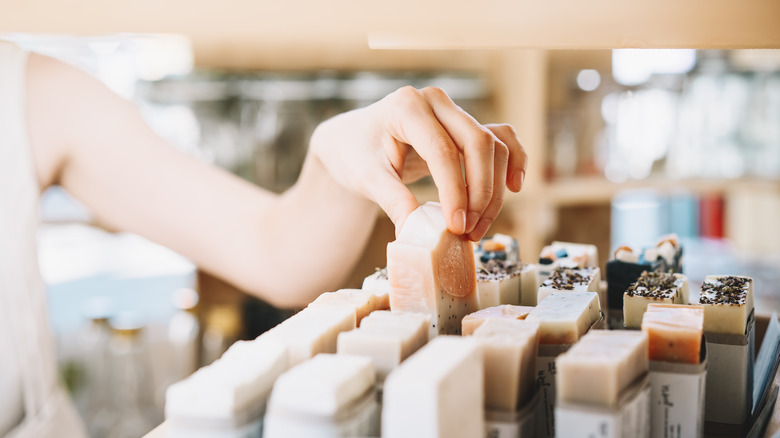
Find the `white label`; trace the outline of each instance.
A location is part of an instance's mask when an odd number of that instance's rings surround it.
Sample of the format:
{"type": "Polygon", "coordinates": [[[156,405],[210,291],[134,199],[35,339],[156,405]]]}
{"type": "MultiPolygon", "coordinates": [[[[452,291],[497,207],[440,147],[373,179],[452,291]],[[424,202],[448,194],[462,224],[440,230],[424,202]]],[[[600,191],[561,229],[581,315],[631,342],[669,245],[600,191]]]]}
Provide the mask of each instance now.
{"type": "Polygon", "coordinates": [[[703,436],[704,392],[706,376],[706,370],[699,374],[683,374],[659,372],[650,372],[651,396],[651,433],[652,437],[675,438],[703,436]]]}
{"type": "Polygon", "coordinates": [[[646,438],[650,436],[649,413],[650,387],[648,385],[636,393],[632,398],[628,400],[620,407],[613,410],[601,410],[590,407],[581,407],[575,404],[571,404],[557,407],[555,414],[556,432],[559,436],[569,438],[646,438]]]}

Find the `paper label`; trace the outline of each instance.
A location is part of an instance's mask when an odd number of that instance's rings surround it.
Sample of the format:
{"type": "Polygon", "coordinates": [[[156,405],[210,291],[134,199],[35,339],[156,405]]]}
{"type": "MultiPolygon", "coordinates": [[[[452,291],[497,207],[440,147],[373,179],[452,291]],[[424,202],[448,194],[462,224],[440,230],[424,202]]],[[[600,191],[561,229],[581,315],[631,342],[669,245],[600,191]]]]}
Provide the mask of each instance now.
{"type": "Polygon", "coordinates": [[[551,438],[555,436],[555,397],[556,393],[555,386],[555,377],[556,373],[555,362],[556,357],[546,357],[542,356],[537,358],[537,386],[541,394],[541,399],[539,403],[536,424],[536,437],[542,437],[551,438]]]}
{"type": "Polygon", "coordinates": [[[754,319],[751,314],[748,324],[747,333],[743,342],[732,344],[713,342],[708,336],[707,340],[708,368],[706,380],[705,403],[705,420],[709,422],[731,424],[742,424],[751,414],[753,397],[754,333],[754,319]]]}
{"type": "Polygon", "coordinates": [[[557,406],[555,416],[556,430],[559,436],[570,438],[648,438],[650,434],[649,419],[650,387],[647,382],[634,395],[623,402],[621,406],[613,410],[593,408],[592,406],[582,406],[574,404],[569,404],[557,406]]]}
{"type": "Polygon", "coordinates": [[[651,395],[651,437],[673,438],[694,437],[703,436],[704,393],[706,378],[706,370],[698,374],[684,374],[650,371],[651,395]]]}

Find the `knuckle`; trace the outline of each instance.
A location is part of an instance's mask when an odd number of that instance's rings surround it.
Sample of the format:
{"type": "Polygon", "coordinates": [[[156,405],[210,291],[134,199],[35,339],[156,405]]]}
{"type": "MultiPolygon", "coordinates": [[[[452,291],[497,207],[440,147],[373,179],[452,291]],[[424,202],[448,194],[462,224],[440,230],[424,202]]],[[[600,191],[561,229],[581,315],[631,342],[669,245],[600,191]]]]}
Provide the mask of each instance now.
{"type": "Polygon", "coordinates": [[[422,93],[433,98],[442,99],[442,98],[449,99],[449,97],[446,92],[442,89],[438,87],[429,86],[422,89],[422,93]]]}
{"type": "Polygon", "coordinates": [[[473,144],[481,148],[489,149],[493,149],[495,143],[493,135],[489,131],[485,129],[478,129],[473,132],[471,138],[472,144],[473,144]]]}

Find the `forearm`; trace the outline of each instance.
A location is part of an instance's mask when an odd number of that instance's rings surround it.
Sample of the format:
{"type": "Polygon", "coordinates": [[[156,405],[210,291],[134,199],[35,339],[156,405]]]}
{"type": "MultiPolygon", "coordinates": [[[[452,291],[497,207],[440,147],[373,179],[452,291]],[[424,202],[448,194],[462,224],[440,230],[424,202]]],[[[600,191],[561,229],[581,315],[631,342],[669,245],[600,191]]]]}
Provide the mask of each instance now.
{"type": "Polygon", "coordinates": [[[257,263],[268,268],[257,270],[266,272],[266,278],[255,277],[258,284],[253,288],[273,297],[277,305],[294,306],[307,303],[321,293],[341,287],[362,253],[372,231],[378,209],[375,204],[346,190],[331,177],[316,156],[309,154],[298,182],[275,201],[274,207],[263,212],[260,225],[257,229],[258,241],[268,249],[258,254],[262,257],[257,263]]]}

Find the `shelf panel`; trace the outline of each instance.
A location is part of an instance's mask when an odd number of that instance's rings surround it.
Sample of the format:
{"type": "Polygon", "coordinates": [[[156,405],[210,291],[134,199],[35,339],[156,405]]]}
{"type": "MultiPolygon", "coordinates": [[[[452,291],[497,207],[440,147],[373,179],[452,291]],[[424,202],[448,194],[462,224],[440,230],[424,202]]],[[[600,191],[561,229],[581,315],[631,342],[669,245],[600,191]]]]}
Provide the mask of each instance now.
{"type": "Polygon", "coordinates": [[[389,19],[368,33],[371,48],[392,49],[535,48],[556,49],[661,48],[780,48],[780,2],[772,1],[737,2],[722,0],[691,0],[682,2],[674,0],[639,0],[630,2],[611,0],[567,1],[495,0],[473,8],[464,2],[454,5],[448,0],[433,0],[414,10],[414,14],[405,13],[400,7],[393,8],[388,14],[396,12],[395,20],[389,19]]]}

